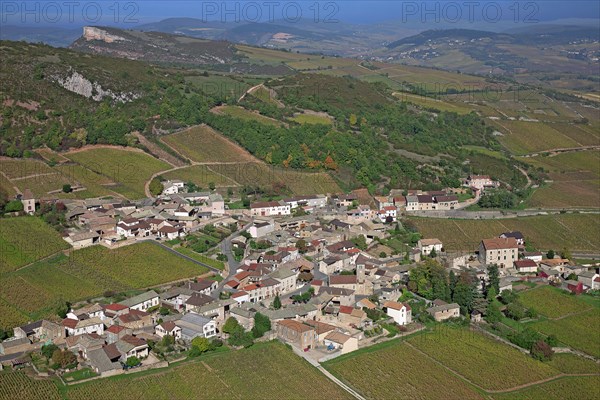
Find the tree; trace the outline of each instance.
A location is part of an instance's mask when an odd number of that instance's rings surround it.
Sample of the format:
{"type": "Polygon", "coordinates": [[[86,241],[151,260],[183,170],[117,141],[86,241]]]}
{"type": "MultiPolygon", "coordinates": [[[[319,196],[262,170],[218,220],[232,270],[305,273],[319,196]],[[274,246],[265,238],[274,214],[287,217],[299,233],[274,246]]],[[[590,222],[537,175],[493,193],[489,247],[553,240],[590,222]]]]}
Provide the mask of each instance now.
{"type": "Polygon", "coordinates": [[[64,184],[62,188],[62,191],[65,193],[70,193],[72,192],[72,188],[70,184],[64,184]]]}
{"type": "Polygon", "coordinates": [[[64,368],[72,364],[76,363],[77,359],[75,355],[71,351],[56,349],[52,355],[52,362],[60,368],[64,368]]]}
{"type": "Polygon", "coordinates": [[[532,357],[538,360],[543,361],[548,361],[552,359],[554,352],[551,346],[542,340],[539,340],[532,345],[531,352],[532,357]]]}
{"type": "Polygon", "coordinates": [[[197,337],[193,339],[191,343],[193,347],[196,347],[200,353],[203,353],[209,351],[210,347],[210,342],[207,338],[201,337],[197,337]]]}
{"type": "Polygon", "coordinates": [[[513,302],[508,305],[505,312],[506,312],[507,316],[517,321],[518,321],[524,318],[526,314],[526,312],[524,308],[521,304],[517,302],[513,302]]]}
{"type": "Polygon", "coordinates": [[[386,258],[387,256],[387,254],[386,253],[382,251],[382,252],[379,253],[379,257],[382,258],[386,258]]]}
{"type": "Polygon", "coordinates": [[[43,346],[42,345],[41,351],[42,355],[46,357],[47,359],[51,359],[55,351],[59,350],[59,349],[55,344],[51,343],[43,346]]]}
{"type": "Polygon", "coordinates": [[[23,204],[21,201],[17,200],[7,202],[4,208],[4,211],[8,213],[14,212],[18,212],[23,211],[23,204]]]}
{"type": "Polygon", "coordinates": [[[209,189],[212,191],[214,191],[216,187],[215,183],[213,182],[209,182],[209,189]]]}
{"type": "Polygon", "coordinates": [[[365,236],[363,235],[359,235],[355,237],[351,239],[351,240],[356,247],[363,251],[367,249],[367,245],[365,236]]]}
{"type": "Polygon", "coordinates": [[[578,280],[578,275],[574,273],[570,273],[567,278],[567,280],[578,280]]]}
{"type": "Polygon", "coordinates": [[[357,124],[357,117],[353,112],[349,117],[349,124],[353,126],[357,124]]]}
{"type": "Polygon", "coordinates": [[[161,194],[163,190],[163,186],[159,179],[157,178],[153,178],[150,183],[149,185],[149,189],[150,193],[154,196],[157,196],[161,194]]]}
{"type": "Polygon", "coordinates": [[[159,311],[160,315],[165,316],[170,314],[170,312],[169,308],[165,307],[160,307],[159,311]]]}
{"type": "Polygon", "coordinates": [[[497,303],[494,301],[490,301],[487,307],[486,312],[485,320],[489,323],[492,324],[501,320],[502,316],[502,314],[497,303]]]}
{"type": "Polygon", "coordinates": [[[253,343],[253,336],[250,332],[246,332],[241,325],[237,325],[231,332],[228,341],[233,346],[237,346],[250,347],[253,343]]]}
{"type": "Polygon", "coordinates": [[[494,287],[490,287],[487,292],[487,294],[486,298],[491,301],[493,301],[497,296],[497,295],[496,291],[494,287]]]}
{"type": "Polygon", "coordinates": [[[175,337],[167,334],[168,335],[163,336],[162,341],[161,339],[161,344],[166,347],[169,348],[175,344],[175,337]]]}
{"type": "Polygon", "coordinates": [[[70,304],[67,302],[62,302],[57,306],[56,311],[56,313],[59,317],[64,319],[69,311],[70,307],[70,304]]]}
{"type": "Polygon", "coordinates": [[[572,254],[570,250],[568,248],[564,247],[561,251],[560,256],[564,259],[569,259],[569,261],[572,257],[572,254]]]}
{"type": "Polygon", "coordinates": [[[494,264],[488,266],[487,270],[488,274],[488,278],[489,282],[488,287],[493,287],[498,295],[499,292],[500,294],[500,284],[499,286],[500,281],[498,265],[494,264]]]}
{"type": "Polygon", "coordinates": [[[457,285],[458,279],[454,271],[452,270],[450,270],[449,275],[449,286],[451,298],[453,298],[456,285],[457,285]]]}
{"type": "Polygon", "coordinates": [[[554,259],[555,255],[555,254],[554,250],[550,249],[547,253],[546,255],[547,259],[554,259]]]}
{"type": "Polygon", "coordinates": [[[141,362],[139,358],[135,356],[132,356],[128,358],[127,357],[126,364],[129,368],[134,367],[140,364],[141,362]]]}
{"type": "Polygon", "coordinates": [[[263,336],[267,331],[271,330],[271,322],[269,318],[265,315],[257,312],[254,317],[254,326],[252,329],[252,334],[254,338],[258,338],[263,336]]]}
{"type": "Polygon", "coordinates": [[[556,335],[552,334],[548,336],[545,341],[549,346],[553,347],[557,347],[559,343],[557,338],[556,335]]]}
{"type": "Polygon", "coordinates": [[[298,250],[302,254],[307,252],[308,248],[307,245],[306,240],[302,239],[300,239],[296,242],[295,246],[298,250]]]}
{"type": "Polygon", "coordinates": [[[446,270],[437,260],[431,259],[426,259],[425,262],[410,271],[409,276],[409,289],[430,300],[439,299],[446,301],[451,301],[450,290],[448,282],[448,276],[446,270]]]}
{"type": "Polygon", "coordinates": [[[231,334],[238,325],[239,327],[239,323],[235,317],[229,317],[226,321],[222,328],[223,333],[231,334]]]}
{"type": "Polygon", "coordinates": [[[500,301],[504,304],[508,304],[517,301],[518,298],[516,294],[513,290],[507,290],[503,291],[500,297],[500,301]]]}
{"type": "Polygon", "coordinates": [[[455,288],[454,292],[453,301],[459,305],[463,314],[466,314],[472,310],[472,305],[474,297],[474,292],[475,288],[472,280],[469,274],[463,271],[460,276],[455,288]]]}
{"type": "Polygon", "coordinates": [[[274,299],[273,304],[273,308],[277,310],[281,308],[282,305],[280,300],[279,296],[276,296],[274,299]]]}

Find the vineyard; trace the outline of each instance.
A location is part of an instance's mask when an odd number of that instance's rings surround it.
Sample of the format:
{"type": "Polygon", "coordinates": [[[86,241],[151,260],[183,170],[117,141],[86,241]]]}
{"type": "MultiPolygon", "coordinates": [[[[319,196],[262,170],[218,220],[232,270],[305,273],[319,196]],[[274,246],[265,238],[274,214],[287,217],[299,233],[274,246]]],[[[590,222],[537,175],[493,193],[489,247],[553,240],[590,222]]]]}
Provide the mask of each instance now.
{"type": "Polygon", "coordinates": [[[242,107],[236,106],[221,106],[212,110],[210,110],[218,114],[223,114],[231,116],[231,117],[246,120],[256,121],[267,125],[280,126],[281,122],[271,118],[262,115],[256,112],[250,111],[242,107]]]}
{"type": "Polygon", "coordinates": [[[585,377],[566,377],[519,391],[493,395],[494,400],[553,400],[576,399],[596,399],[600,398],[600,376],[587,376],[585,377]]]}
{"type": "Polygon", "coordinates": [[[36,380],[29,377],[21,372],[0,372],[0,400],[12,400],[16,399],[23,400],[35,400],[39,399],[50,400],[59,400],[62,398],[55,384],[49,380],[36,380]]]}
{"type": "Polygon", "coordinates": [[[446,398],[450,392],[455,399],[479,399],[484,398],[463,381],[407,345],[399,342],[395,342],[391,346],[387,345],[378,349],[373,349],[332,360],[325,364],[327,369],[369,399],[437,399],[446,398]]]}
{"type": "Polygon", "coordinates": [[[110,148],[92,148],[92,149],[81,151],[77,151],[65,154],[66,157],[97,174],[108,178],[117,184],[114,186],[110,186],[110,189],[130,199],[139,199],[145,197],[144,187],[146,183],[154,173],[169,169],[170,166],[166,163],[140,151],[125,150],[110,148]]]}
{"type": "Polygon", "coordinates": [[[252,162],[257,160],[244,149],[225,138],[211,128],[205,125],[193,127],[177,133],[164,137],[162,140],[167,144],[184,156],[195,162],[252,162]]]}
{"type": "Polygon", "coordinates": [[[38,218],[32,217],[22,217],[18,218],[8,218],[0,219],[0,274],[12,271],[24,265],[31,263],[55,253],[61,250],[69,248],[69,246],[54,229],[38,218]]]}
{"type": "Polygon", "coordinates": [[[427,238],[437,238],[441,240],[447,250],[458,250],[473,251],[477,249],[481,239],[496,237],[506,231],[522,231],[528,244],[541,250],[569,248],[571,251],[596,252],[600,250],[600,244],[596,239],[600,234],[600,214],[560,214],[555,215],[536,216],[506,219],[484,220],[441,219],[421,218],[411,218],[420,233],[427,238]]]}
{"type": "Polygon", "coordinates": [[[113,250],[98,246],[90,247],[71,252],[70,256],[60,255],[40,262],[21,270],[3,275],[0,290],[0,309],[11,312],[0,312],[0,327],[13,327],[16,320],[20,322],[23,313],[34,319],[51,314],[57,305],[65,301],[76,301],[101,295],[106,291],[122,291],[153,286],[181,279],[197,276],[207,272],[207,269],[173,254],[151,243],[141,243],[113,250]]]}
{"type": "Polygon", "coordinates": [[[542,286],[535,289],[526,291],[519,295],[520,300],[525,307],[533,307],[539,313],[549,318],[556,318],[587,309],[591,307],[580,299],[571,295],[560,289],[549,286],[542,286]]]}
{"type": "Polygon", "coordinates": [[[440,327],[430,333],[416,336],[408,341],[410,343],[428,355],[486,390],[497,390],[506,389],[558,375],[558,371],[543,363],[535,360],[513,348],[492,339],[480,333],[463,329],[448,327],[440,327]]]}
{"type": "Polygon", "coordinates": [[[73,400],[154,399],[247,399],[352,399],[350,395],[330,381],[314,368],[296,355],[279,342],[259,343],[248,349],[218,354],[205,358],[200,362],[193,362],[152,374],[125,376],[105,379],[68,387],[67,398],[73,400]]]}
{"type": "Polygon", "coordinates": [[[555,354],[552,359],[548,364],[559,371],[564,373],[573,374],[584,374],[591,373],[600,374],[600,364],[596,363],[595,361],[572,354],[565,353],[563,354],[555,354]]]}

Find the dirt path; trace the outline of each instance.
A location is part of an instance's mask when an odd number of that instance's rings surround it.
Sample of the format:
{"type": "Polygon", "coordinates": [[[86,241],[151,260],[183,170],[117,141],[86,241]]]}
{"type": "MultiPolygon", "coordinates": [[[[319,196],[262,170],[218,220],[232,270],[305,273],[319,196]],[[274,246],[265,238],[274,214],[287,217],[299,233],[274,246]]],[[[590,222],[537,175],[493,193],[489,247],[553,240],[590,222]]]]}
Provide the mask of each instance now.
{"type": "Polygon", "coordinates": [[[525,189],[529,188],[532,184],[532,182],[526,171],[520,167],[516,165],[513,166],[518,170],[526,177],[527,183],[524,189],[525,189]]]}
{"type": "Polygon", "coordinates": [[[522,157],[535,157],[544,154],[548,154],[549,157],[553,157],[562,153],[577,152],[581,151],[594,150],[600,149],[600,145],[590,145],[588,146],[584,146],[565,148],[555,148],[537,152],[531,153],[521,156],[522,157]]]}
{"type": "Polygon", "coordinates": [[[110,149],[128,151],[148,154],[141,149],[133,147],[124,146],[97,144],[95,145],[86,145],[79,148],[71,148],[65,152],[58,154],[73,154],[90,150],[97,149],[110,149]]]}

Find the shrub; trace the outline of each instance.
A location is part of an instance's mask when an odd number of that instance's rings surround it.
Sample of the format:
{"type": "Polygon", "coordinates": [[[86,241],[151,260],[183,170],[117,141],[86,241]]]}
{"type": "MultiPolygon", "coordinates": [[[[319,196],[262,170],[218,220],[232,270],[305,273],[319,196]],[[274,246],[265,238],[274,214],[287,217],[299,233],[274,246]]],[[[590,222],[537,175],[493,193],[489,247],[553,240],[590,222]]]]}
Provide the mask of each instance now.
{"type": "Polygon", "coordinates": [[[134,367],[140,364],[141,362],[139,358],[134,356],[127,358],[126,363],[127,366],[131,368],[132,367],[134,367]]]}
{"type": "Polygon", "coordinates": [[[544,341],[541,340],[534,343],[531,349],[531,353],[532,357],[538,360],[543,361],[547,361],[551,360],[554,353],[551,347],[544,341]]]}

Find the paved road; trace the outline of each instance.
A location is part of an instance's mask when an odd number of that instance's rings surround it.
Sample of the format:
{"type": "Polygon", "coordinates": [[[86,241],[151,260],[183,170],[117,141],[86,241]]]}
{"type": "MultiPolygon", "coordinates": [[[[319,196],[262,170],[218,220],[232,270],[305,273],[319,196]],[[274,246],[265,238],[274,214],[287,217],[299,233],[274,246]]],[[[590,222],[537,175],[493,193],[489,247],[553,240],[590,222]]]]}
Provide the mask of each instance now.
{"type": "Polygon", "coordinates": [[[236,271],[241,264],[235,258],[232,249],[233,247],[231,241],[240,235],[241,232],[249,228],[251,224],[250,222],[240,230],[233,233],[222,241],[219,245],[222,253],[227,256],[228,260],[229,269],[229,273],[227,277],[218,285],[217,289],[213,292],[213,296],[219,297],[224,285],[227,281],[231,280],[236,273],[236,271]]]}
{"type": "Polygon", "coordinates": [[[590,213],[595,214],[600,213],[600,210],[586,209],[574,209],[570,210],[552,209],[536,209],[534,210],[509,210],[501,211],[497,210],[485,211],[469,211],[459,210],[437,211],[416,211],[406,212],[406,215],[433,218],[448,218],[471,219],[502,219],[541,215],[548,215],[565,213],[571,213],[575,212],[580,213],[590,213]]]}

